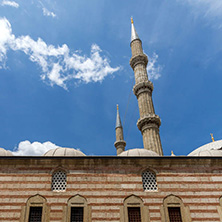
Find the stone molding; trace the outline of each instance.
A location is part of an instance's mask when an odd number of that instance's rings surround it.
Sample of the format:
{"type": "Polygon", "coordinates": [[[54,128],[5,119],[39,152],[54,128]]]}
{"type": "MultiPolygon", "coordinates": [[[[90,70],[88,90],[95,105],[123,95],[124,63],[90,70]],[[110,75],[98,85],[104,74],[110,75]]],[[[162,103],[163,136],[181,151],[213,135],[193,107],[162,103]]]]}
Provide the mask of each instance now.
{"type": "Polygon", "coordinates": [[[35,195],[28,198],[28,199],[25,207],[23,207],[21,215],[20,222],[28,222],[29,220],[30,207],[42,207],[42,222],[46,222],[49,221],[49,214],[50,210],[48,206],[47,207],[47,202],[45,198],[42,196],[38,194],[35,195]]]}
{"type": "Polygon", "coordinates": [[[83,222],[91,222],[91,208],[92,207],[88,206],[86,198],[78,194],[76,196],[70,197],[67,203],[67,207],[65,207],[65,211],[63,220],[64,222],[68,222],[70,221],[71,211],[71,207],[83,207],[83,222]]]}
{"type": "Polygon", "coordinates": [[[148,115],[147,115],[141,118],[137,121],[137,125],[138,129],[142,132],[147,129],[150,128],[157,128],[158,131],[159,129],[160,124],[161,126],[161,121],[159,116],[155,114],[150,114],[148,115]]]}
{"type": "Polygon", "coordinates": [[[128,207],[138,207],[140,208],[141,216],[141,222],[148,222],[150,221],[149,214],[149,209],[146,205],[145,207],[144,204],[143,200],[139,197],[133,194],[124,199],[123,203],[123,207],[120,208],[120,222],[127,222],[129,221],[128,216],[128,207]]]}
{"type": "Polygon", "coordinates": [[[130,64],[133,70],[134,70],[134,69],[137,64],[141,64],[141,63],[145,65],[145,67],[147,66],[148,62],[148,57],[144,54],[140,54],[138,55],[137,55],[131,58],[130,60],[130,64]]]}
{"type": "Polygon", "coordinates": [[[114,145],[116,148],[117,150],[118,148],[123,146],[125,149],[126,143],[124,140],[119,140],[115,142],[114,145]]]}
{"type": "Polygon", "coordinates": [[[148,92],[151,96],[152,94],[152,93],[154,86],[153,88],[153,83],[150,81],[145,81],[147,82],[142,82],[137,84],[133,87],[133,91],[137,98],[138,98],[138,97],[141,93],[148,92]]]}
{"type": "Polygon", "coordinates": [[[119,140],[115,142],[114,145],[115,146],[117,151],[117,155],[121,154],[124,150],[125,151],[126,142],[123,140],[119,140]]]}
{"type": "Polygon", "coordinates": [[[179,207],[180,209],[182,220],[184,222],[191,222],[192,220],[191,221],[190,211],[188,206],[184,206],[184,204],[181,198],[172,194],[171,194],[166,197],[165,197],[163,201],[163,205],[161,207],[161,216],[162,222],[170,222],[169,218],[168,207],[179,207]]]}

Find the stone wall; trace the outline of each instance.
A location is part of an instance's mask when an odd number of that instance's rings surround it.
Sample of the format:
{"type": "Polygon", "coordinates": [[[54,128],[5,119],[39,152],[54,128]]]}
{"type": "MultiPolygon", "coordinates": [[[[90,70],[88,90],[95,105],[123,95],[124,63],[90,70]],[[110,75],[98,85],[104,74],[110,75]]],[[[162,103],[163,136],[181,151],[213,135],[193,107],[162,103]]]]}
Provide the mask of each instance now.
{"type": "Polygon", "coordinates": [[[46,215],[44,220],[52,222],[67,221],[68,215],[68,201],[73,197],[83,198],[85,206],[87,210],[87,217],[86,221],[101,222],[110,221],[114,222],[121,221],[126,221],[126,215],[124,212],[124,200],[128,197],[132,195],[142,200],[140,206],[143,213],[143,221],[150,221],[154,222],[167,221],[164,203],[165,198],[171,196],[179,199],[183,205],[181,209],[186,217],[185,221],[191,221],[195,222],[202,221],[222,221],[220,218],[221,208],[219,199],[222,194],[222,159],[218,158],[160,157],[149,158],[117,157],[93,157],[65,158],[32,157],[28,158],[5,157],[0,159],[0,221],[12,221],[17,222],[22,221],[26,221],[28,201],[30,197],[37,195],[46,200],[44,211],[46,215]],[[51,180],[52,174],[55,169],[64,169],[67,173],[67,187],[65,192],[57,192],[51,191],[51,180]],[[145,169],[149,169],[156,173],[158,187],[157,191],[143,191],[141,174],[145,169]]]}

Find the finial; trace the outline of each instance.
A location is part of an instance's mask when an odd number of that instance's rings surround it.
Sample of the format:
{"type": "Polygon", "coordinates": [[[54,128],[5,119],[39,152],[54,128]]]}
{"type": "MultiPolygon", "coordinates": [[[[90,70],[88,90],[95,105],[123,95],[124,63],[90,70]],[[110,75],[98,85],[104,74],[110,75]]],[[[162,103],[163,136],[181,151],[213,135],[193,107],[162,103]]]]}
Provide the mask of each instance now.
{"type": "Polygon", "coordinates": [[[175,156],[176,155],[172,152],[174,151],[171,151],[171,156],[175,156]]]}
{"type": "Polygon", "coordinates": [[[117,103],[117,110],[119,110],[119,105],[117,103]]]}
{"type": "Polygon", "coordinates": [[[215,141],[212,133],[210,133],[212,141],[213,143],[215,141]]]}
{"type": "Polygon", "coordinates": [[[131,24],[135,23],[133,21],[133,17],[131,17],[131,24]]]}

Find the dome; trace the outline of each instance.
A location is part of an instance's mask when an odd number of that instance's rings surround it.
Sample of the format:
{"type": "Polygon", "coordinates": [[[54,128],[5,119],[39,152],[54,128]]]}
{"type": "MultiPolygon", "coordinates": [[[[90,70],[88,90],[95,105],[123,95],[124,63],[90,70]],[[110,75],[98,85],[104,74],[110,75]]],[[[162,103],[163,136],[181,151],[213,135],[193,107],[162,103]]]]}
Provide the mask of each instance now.
{"type": "MultiPolygon", "coordinates": [[[[201,151],[196,153],[193,155],[192,156],[222,156],[222,150],[204,150],[206,151],[201,151]]],[[[192,155],[188,155],[190,156],[192,155]]]]}
{"type": "Polygon", "coordinates": [[[13,156],[13,153],[12,155],[11,151],[6,150],[2,148],[0,148],[0,156],[13,156]]]}
{"type": "Polygon", "coordinates": [[[144,149],[140,148],[142,149],[137,148],[135,149],[130,149],[119,154],[118,156],[159,156],[158,154],[150,150],[144,149]]]}
{"type": "Polygon", "coordinates": [[[45,156],[85,156],[85,154],[80,151],[73,148],[67,148],[57,147],[59,148],[52,149],[48,151],[43,155],[45,156]]]}
{"type": "Polygon", "coordinates": [[[187,155],[190,156],[218,156],[218,155],[221,156],[222,154],[219,153],[222,153],[222,140],[218,140],[218,141],[211,142],[200,147],[196,149],[187,155]],[[210,154],[214,154],[214,155],[210,155],[210,154]],[[216,153],[217,155],[215,155],[216,153]]]}

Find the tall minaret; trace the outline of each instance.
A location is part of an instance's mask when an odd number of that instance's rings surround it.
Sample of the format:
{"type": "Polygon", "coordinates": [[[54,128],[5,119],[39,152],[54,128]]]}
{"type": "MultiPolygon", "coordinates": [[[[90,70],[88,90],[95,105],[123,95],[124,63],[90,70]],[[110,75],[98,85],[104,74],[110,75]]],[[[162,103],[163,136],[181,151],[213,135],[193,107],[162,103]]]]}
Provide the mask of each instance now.
{"type": "Polygon", "coordinates": [[[116,124],[115,131],[116,129],[116,142],[114,143],[114,147],[115,146],[117,151],[117,155],[119,155],[121,153],[125,150],[126,142],[124,141],[123,134],[123,128],[121,122],[120,116],[119,113],[119,108],[117,104],[117,109],[116,124]]]}
{"type": "Polygon", "coordinates": [[[131,17],[131,45],[130,43],[132,53],[132,57],[130,60],[130,65],[134,71],[135,79],[135,84],[133,90],[137,98],[138,102],[140,117],[137,123],[138,129],[142,132],[144,148],[155,152],[160,155],[163,155],[162,147],[160,139],[159,131],[159,127],[161,123],[159,116],[155,114],[152,98],[153,84],[148,79],[146,67],[148,62],[148,57],[143,53],[142,44],[136,31],[133,23],[133,19],[131,17]]]}

